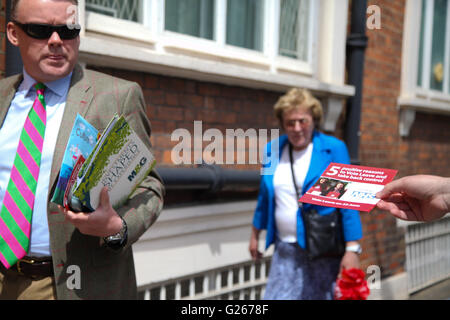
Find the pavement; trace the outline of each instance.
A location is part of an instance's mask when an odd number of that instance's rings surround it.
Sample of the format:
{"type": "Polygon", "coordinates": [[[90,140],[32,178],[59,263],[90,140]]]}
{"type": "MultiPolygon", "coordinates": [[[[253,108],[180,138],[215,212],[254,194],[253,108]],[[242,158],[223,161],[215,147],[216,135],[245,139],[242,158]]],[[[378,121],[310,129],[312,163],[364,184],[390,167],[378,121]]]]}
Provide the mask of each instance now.
{"type": "Polygon", "coordinates": [[[410,296],[410,300],[450,300],[450,279],[447,279],[432,286],[417,292],[410,296]]]}

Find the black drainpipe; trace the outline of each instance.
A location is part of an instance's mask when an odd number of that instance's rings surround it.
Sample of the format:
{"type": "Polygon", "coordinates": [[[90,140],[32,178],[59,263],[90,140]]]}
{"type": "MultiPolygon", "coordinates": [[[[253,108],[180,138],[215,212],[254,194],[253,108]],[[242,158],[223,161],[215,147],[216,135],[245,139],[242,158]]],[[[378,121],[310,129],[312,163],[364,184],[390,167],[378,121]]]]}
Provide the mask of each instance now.
{"type": "Polygon", "coordinates": [[[251,170],[235,170],[225,169],[216,165],[202,165],[196,168],[185,168],[159,167],[155,170],[161,177],[167,190],[198,190],[215,193],[224,190],[258,189],[261,177],[259,170],[249,171],[251,170]]]}
{"type": "MultiPolygon", "coordinates": [[[[22,73],[23,67],[19,49],[12,45],[6,38],[5,66],[5,75],[6,77],[14,75],[20,73],[22,73]]],[[[11,19],[11,1],[6,1],[5,14],[6,19],[5,20],[5,30],[8,23],[11,19]]],[[[6,37],[6,33],[5,36],[6,37]]]]}
{"type": "Polygon", "coordinates": [[[366,22],[367,0],[351,0],[351,30],[347,42],[348,70],[348,84],[355,86],[355,95],[347,100],[346,121],[344,136],[349,151],[352,164],[359,164],[359,150],[360,124],[363,81],[365,50],[367,46],[368,39],[365,33],[366,29],[366,22]]]}

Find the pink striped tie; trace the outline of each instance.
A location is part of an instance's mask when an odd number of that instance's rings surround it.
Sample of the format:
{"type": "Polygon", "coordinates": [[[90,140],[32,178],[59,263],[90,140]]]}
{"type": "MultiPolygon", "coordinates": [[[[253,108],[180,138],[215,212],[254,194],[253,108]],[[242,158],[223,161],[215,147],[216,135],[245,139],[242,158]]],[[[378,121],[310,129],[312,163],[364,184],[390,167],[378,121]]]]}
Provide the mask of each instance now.
{"type": "Polygon", "coordinates": [[[46,122],[46,114],[44,96],[44,92],[45,86],[41,83],[37,83],[35,87],[37,91],[37,96],[27,117],[20,139],[6,192],[3,200],[3,204],[0,214],[0,260],[7,269],[26,255],[29,249],[31,226],[31,221],[35,198],[36,187],[39,175],[39,170],[44,139],[46,122]]]}

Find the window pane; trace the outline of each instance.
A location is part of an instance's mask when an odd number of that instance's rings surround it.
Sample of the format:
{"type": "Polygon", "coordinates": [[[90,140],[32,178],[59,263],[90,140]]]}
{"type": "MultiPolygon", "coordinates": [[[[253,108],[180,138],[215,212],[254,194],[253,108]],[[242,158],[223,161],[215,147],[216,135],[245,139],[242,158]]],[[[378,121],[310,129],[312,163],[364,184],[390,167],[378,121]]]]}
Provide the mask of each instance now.
{"type": "Polygon", "coordinates": [[[86,0],[86,10],[114,17],[126,20],[129,20],[137,22],[142,22],[142,18],[141,14],[142,10],[142,0],[86,0]]]}
{"type": "Polygon", "coordinates": [[[226,39],[226,43],[232,45],[255,50],[262,51],[263,29],[263,1],[259,0],[227,0],[227,16],[226,39]]]}
{"type": "Polygon", "coordinates": [[[310,0],[280,0],[280,15],[279,54],[285,56],[307,61],[308,57],[309,39],[308,35],[309,27],[309,10],[310,0]]]}
{"type": "Polygon", "coordinates": [[[445,46],[446,31],[447,9],[447,0],[435,0],[434,4],[433,35],[432,46],[430,78],[430,88],[441,91],[443,90],[444,68],[445,46]]]}
{"type": "Polygon", "coordinates": [[[213,39],[214,31],[214,0],[165,0],[165,29],[168,30],[197,37],[209,39],[213,39]]]}

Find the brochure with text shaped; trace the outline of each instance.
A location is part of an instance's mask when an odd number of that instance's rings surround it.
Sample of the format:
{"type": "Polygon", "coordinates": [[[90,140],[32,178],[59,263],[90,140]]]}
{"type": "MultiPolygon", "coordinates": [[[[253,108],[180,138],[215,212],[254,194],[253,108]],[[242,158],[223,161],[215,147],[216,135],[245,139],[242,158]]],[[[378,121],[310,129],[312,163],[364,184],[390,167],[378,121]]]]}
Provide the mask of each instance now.
{"type": "Polygon", "coordinates": [[[100,199],[100,192],[104,187],[108,187],[109,194],[111,205],[116,208],[123,204],[155,166],[156,161],[153,155],[149,149],[129,125],[123,116],[115,115],[108,125],[94,149],[84,163],[73,186],[69,196],[70,200],[70,207],[76,211],[94,211],[98,208],[100,199]]]}
{"type": "Polygon", "coordinates": [[[80,156],[87,158],[95,146],[97,141],[98,130],[94,127],[81,116],[77,114],[66,148],[62,162],[60,173],[55,190],[52,197],[51,201],[62,206],[65,191],[71,174],[76,163],[80,156]]]}
{"type": "Polygon", "coordinates": [[[386,184],[393,180],[398,171],[396,170],[361,166],[333,163],[331,163],[318,180],[299,200],[299,202],[331,207],[364,211],[371,211],[380,200],[375,197],[376,193],[382,190],[386,184]]]}

